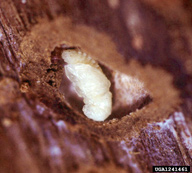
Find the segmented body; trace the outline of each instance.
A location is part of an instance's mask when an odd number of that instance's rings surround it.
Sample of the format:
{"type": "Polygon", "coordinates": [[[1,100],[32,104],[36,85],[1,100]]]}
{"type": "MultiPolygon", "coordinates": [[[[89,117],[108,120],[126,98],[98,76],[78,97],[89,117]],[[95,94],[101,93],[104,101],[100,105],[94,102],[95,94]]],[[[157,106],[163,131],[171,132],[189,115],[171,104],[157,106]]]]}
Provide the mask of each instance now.
{"type": "Polygon", "coordinates": [[[111,84],[96,61],[95,61],[90,57],[80,51],[78,51],[74,49],[71,49],[63,51],[62,56],[62,57],[67,64],[64,68],[65,68],[65,73],[68,78],[72,83],[75,88],[77,94],[81,97],[83,97],[83,100],[85,104],[83,108],[83,112],[87,117],[96,121],[103,121],[111,114],[112,106],[112,95],[110,91],[109,90],[111,84]]]}

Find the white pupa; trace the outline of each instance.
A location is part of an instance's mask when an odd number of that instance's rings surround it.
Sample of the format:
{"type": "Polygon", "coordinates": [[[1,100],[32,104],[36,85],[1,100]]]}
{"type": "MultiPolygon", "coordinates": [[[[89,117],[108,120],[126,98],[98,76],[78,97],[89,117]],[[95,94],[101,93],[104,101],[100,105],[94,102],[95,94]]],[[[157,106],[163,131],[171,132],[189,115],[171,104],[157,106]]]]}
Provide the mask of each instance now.
{"type": "Polygon", "coordinates": [[[83,98],[84,103],[83,110],[84,114],[89,118],[96,121],[104,121],[111,114],[112,108],[112,95],[109,89],[111,84],[110,82],[104,74],[102,70],[99,66],[97,62],[92,59],[92,58],[81,52],[74,49],[67,49],[69,50],[64,50],[62,54],[62,57],[67,64],[67,65],[64,66],[66,76],[72,83],[78,96],[83,98]]]}

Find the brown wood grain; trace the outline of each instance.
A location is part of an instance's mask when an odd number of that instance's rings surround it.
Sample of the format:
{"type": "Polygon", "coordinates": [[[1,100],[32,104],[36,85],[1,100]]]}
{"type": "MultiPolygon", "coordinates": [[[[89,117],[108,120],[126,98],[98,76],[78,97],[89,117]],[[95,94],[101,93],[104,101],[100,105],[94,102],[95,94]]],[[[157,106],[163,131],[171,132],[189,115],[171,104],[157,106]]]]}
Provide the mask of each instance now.
{"type": "MultiPolygon", "coordinates": [[[[192,57],[192,2],[188,0],[161,1],[143,0],[97,0],[0,0],[0,126],[0,172],[5,173],[73,172],[151,172],[153,165],[167,166],[192,165],[192,57]],[[49,61],[31,60],[25,64],[22,60],[26,58],[21,53],[21,43],[29,37],[35,27],[41,25],[45,20],[47,23],[55,21],[59,18],[69,18],[75,26],[81,25],[93,28],[99,32],[107,34],[116,46],[118,53],[122,55],[128,64],[133,59],[145,66],[149,65],[155,68],[162,69],[173,77],[173,87],[179,91],[182,102],[179,107],[173,108],[172,113],[159,120],[149,116],[140,130],[140,120],[136,118],[132,120],[132,125],[127,132],[133,137],[127,138],[122,137],[120,126],[113,127],[117,131],[111,132],[99,126],[93,130],[84,127],[90,122],[86,120],[80,121],[76,114],[65,105],[60,98],[61,94],[49,84],[47,78],[60,79],[62,69],[49,64],[49,61]],[[42,86],[38,87],[34,83],[39,76],[43,76],[40,80],[42,86]],[[108,133],[111,138],[106,138],[108,133]],[[59,71],[55,75],[54,70],[59,71]]],[[[29,45],[25,47],[33,55],[33,51],[29,45]]],[[[164,111],[158,109],[158,104],[154,115],[164,111]]],[[[34,38],[34,42],[39,39],[34,38]]]]}

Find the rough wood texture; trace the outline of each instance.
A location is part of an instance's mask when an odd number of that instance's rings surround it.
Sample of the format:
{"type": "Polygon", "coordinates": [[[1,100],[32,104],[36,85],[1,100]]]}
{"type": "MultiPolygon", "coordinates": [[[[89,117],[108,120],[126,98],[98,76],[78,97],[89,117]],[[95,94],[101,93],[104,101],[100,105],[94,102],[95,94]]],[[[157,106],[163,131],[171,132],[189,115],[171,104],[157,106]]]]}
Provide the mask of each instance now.
{"type": "MultiPolygon", "coordinates": [[[[192,165],[192,48],[192,2],[188,0],[115,0],[95,0],[0,0],[0,6],[0,124],[0,172],[7,173],[70,172],[151,172],[153,165],[192,165]],[[123,56],[128,65],[133,58],[144,66],[150,65],[154,68],[165,70],[167,74],[173,77],[173,87],[180,95],[181,105],[172,108],[172,113],[165,112],[156,105],[153,118],[141,119],[135,115],[130,121],[131,127],[126,127],[126,118],[119,120],[118,124],[110,128],[110,123],[94,125],[93,130],[91,121],[79,117],[63,103],[57,87],[61,84],[62,67],[50,64],[50,57],[40,56],[46,53],[31,46],[23,43],[34,34],[34,28],[43,25],[67,17],[75,24],[93,28],[98,32],[106,34],[114,42],[118,52],[123,56]],[[31,58],[26,52],[31,53],[31,58]],[[122,127],[127,130],[122,132],[122,127]],[[34,57],[39,53],[40,57],[34,57]]],[[[101,43],[97,43],[93,47],[103,43],[101,38],[101,43]]],[[[58,33],[53,34],[60,39],[58,33]]],[[[38,35],[33,41],[39,40],[38,35]]],[[[108,45],[102,45],[107,50],[108,45]]]]}

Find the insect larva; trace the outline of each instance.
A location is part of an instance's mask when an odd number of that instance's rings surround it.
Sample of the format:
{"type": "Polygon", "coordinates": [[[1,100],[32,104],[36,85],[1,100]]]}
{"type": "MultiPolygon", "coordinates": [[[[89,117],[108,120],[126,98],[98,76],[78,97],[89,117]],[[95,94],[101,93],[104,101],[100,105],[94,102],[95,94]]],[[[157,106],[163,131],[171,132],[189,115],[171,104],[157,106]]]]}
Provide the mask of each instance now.
{"type": "Polygon", "coordinates": [[[67,77],[72,83],[72,84],[75,88],[77,94],[81,97],[83,97],[84,104],[83,111],[84,113],[87,117],[96,121],[103,121],[111,114],[112,106],[112,95],[110,91],[109,90],[111,84],[96,61],[95,61],[90,57],[80,51],[78,51],[74,49],[70,49],[68,50],[64,50],[62,54],[62,57],[67,64],[67,65],[64,66],[65,70],[65,73],[67,77]]]}

